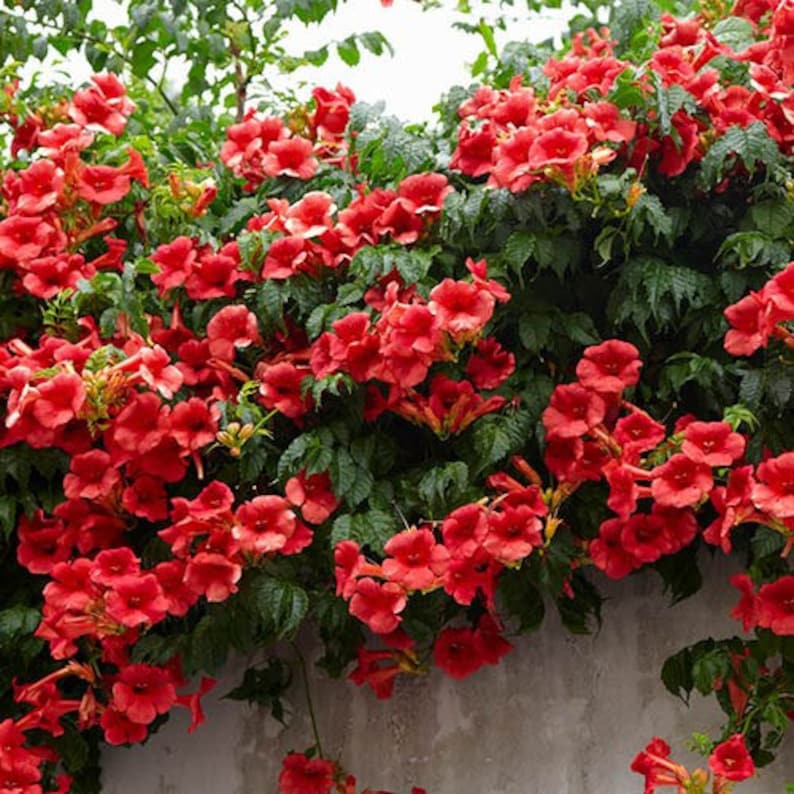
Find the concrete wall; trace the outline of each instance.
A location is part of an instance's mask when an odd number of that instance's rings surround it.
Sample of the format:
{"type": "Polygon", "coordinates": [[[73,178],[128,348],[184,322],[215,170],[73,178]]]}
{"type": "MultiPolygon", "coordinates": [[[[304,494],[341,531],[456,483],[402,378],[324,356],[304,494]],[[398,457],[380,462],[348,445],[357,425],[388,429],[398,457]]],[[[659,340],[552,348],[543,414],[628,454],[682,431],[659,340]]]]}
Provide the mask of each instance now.
{"type": "MultiPolygon", "coordinates": [[[[311,684],[327,755],[338,756],[363,784],[408,794],[411,784],[425,786],[430,794],[641,794],[643,779],[627,770],[632,757],[655,733],[672,742],[676,758],[691,759],[682,746],[693,730],[714,730],[721,720],[714,702],[694,695],[691,710],[665,691],[658,677],[664,658],[689,643],[707,636],[731,636],[738,626],[726,616],[737,597],[725,581],[730,572],[723,559],[704,560],[707,587],[697,597],[668,609],[658,577],[650,573],[605,587],[604,627],[596,636],[572,637],[551,616],[538,633],[516,641],[516,650],[498,666],[484,669],[461,683],[438,675],[400,680],[393,700],[379,703],[370,693],[343,681],[329,681],[319,675],[311,684]]],[[[106,752],[103,791],[109,794],[274,794],[282,756],[291,749],[301,750],[311,743],[307,720],[298,715],[286,729],[257,708],[207,697],[207,724],[188,737],[186,716],[179,714],[145,746],[106,752]]],[[[789,740],[776,763],[757,780],[739,787],[741,794],[782,794],[788,781],[794,782],[794,740],[789,740]]],[[[221,681],[217,691],[221,695],[233,686],[242,667],[221,681]]],[[[304,711],[298,691],[292,698],[300,716],[304,711]]]]}

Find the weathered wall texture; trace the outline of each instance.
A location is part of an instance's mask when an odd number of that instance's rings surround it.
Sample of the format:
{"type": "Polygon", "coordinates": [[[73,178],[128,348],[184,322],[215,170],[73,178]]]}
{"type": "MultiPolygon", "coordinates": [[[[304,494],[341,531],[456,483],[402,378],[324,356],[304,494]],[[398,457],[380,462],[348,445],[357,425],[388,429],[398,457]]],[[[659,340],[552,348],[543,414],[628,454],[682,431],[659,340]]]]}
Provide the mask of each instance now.
{"type": "MultiPolygon", "coordinates": [[[[703,562],[708,585],[700,595],[668,610],[658,578],[650,574],[608,586],[603,628],[597,636],[571,637],[552,616],[538,633],[516,641],[516,650],[497,667],[484,669],[461,683],[437,675],[399,681],[394,699],[384,703],[349,683],[316,678],[312,685],[327,754],[338,755],[363,784],[407,794],[412,784],[425,786],[430,794],[641,794],[641,778],[627,770],[632,757],[656,733],[669,739],[682,760],[689,758],[681,747],[692,731],[714,729],[720,721],[716,704],[694,695],[691,710],[665,691],[658,677],[664,658],[687,644],[707,636],[724,637],[738,629],[726,614],[737,598],[726,582],[729,571],[720,559],[703,562]]],[[[106,753],[105,794],[274,794],[282,754],[310,745],[309,725],[299,716],[285,729],[257,708],[207,697],[207,723],[190,737],[186,733],[187,718],[180,713],[144,747],[106,753]]],[[[794,739],[786,744],[777,762],[756,781],[739,788],[740,794],[782,794],[788,781],[794,782],[794,739]]],[[[223,694],[237,682],[231,673],[217,688],[223,694]]],[[[292,697],[299,715],[304,711],[298,692],[292,697]]]]}

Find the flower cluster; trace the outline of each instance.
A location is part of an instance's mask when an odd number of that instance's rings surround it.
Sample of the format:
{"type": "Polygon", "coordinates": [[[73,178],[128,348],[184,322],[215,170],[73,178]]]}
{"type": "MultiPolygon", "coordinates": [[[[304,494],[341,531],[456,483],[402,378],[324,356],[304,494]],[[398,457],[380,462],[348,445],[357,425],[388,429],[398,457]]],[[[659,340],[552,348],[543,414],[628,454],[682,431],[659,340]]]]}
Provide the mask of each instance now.
{"type": "MultiPolygon", "coordinates": [[[[645,794],[654,794],[658,788],[672,787],[681,792],[691,792],[695,794],[706,794],[709,778],[709,773],[702,769],[697,769],[690,773],[686,768],[670,759],[671,749],[662,739],[655,737],[642,752],[638,754],[632,763],[631,770],[645,776],[645,794]]],[[[714,794],[729,794],[733,783],[746,780],[755,776],[755,765],[747,750],[742,734],[736,734],[717,745],[708,758],[708,765],[713,775],[712,785],[710,791],[714,794]]]]}
{"type": "Polygon", "coordinates": [[[740,524],[764,524],[788,538],[792,513],[788,490],[794,457],[790,452],[761,462],[756,469],[743,463],[747,439],[726,421],[704,422],[687,415],[677,421],[672,435],[668,437],[664,426],[621,396],[623,388],[637,384],[640,365],[635,347],[616,339],[587,350],[577,368],[578,382],[557,387],[543,416],[547,439],[546,466],[571,491],[587,480],[605,481],[609,490],[605,504],[617,515],[601,523],[598,537],[588,544],[592,562],[612,578],[622,578],[637,568],[688,546],[699,531],[698,511],[707,506],[717,515],[703,530],[703,539],[729,553],[732,547],[731,532],[740,524]],[[638,505],[650,501],[650,510],[638,512],[638,505]]]}
{"type": "MultiPolygon", "coordinates": [[[[310,758],[300,753],[292,753],[284,758],[282,771],[279,777],[279,794],[357,794],[358,790],[355,776],[344,772],[339,765],[321,758],[310,758]]],[[[368,789],[361,790],[360,794],[389,794],[389,792],[368,789]]],[[[425,789],[417,787],[411,787],[411,794],[425,794],[425,789]]]]}
{"type": "Polygon", "coordinates": [[[228,126],[226,131],[227,139],[220,152],[220,159],[236,176],[245,179],[245,190],[252,191],[268,178],[285,176],[307,181],[316,174],[320,158],[331,163],[343,162],[345,155],[344,137],[349,118],[349,109],[356,99],[349,88],[339,85],[335,91],[317,87],[313,93],[315,109],[305,120],[305,135],[293,131],[280,117],[264,116],[252,109],[247,112],[242,122],[228,126]]]}
{"type": "MultiPolygon", "coordinates": [[[[666,177],[675,177],[703,158],[710,146],[732,127],[744,128],[759,122],[783,152],[790,153],[794,142],[791,108],[789,49],[794,12],[790,3],[780,3],[767,28],[758,28],[759,40],[737,51],[714,35],[703,18],[676,19],[669,14],[662,15],[663,36],[644,68],[633,73],[632,88],[646,97],[673,88],[684,91],[690,101],[676,110],[665,125],[653,111],[645,118],[627,114],[623,100],[617,97],[635,66],[616,57],[607,29],[575,34],[570,52],[562,58],[550,58],[542,69],[548,83],[543,91],[523,84],[522,75],[517,75],[505,91],[484,86],[458,108],[462,121],[451,166],[472,177],[488,176],[488,184],[520,193],[538,183],[558,183],[575,192],[615,158],[642,174],[649,166],[666,177]],[[747,64],[751,85],[737,85],[730,74],[719,69],[721,58],[747,64]]],[[[751,16],[756,22],[776,5],[762,2],[756,5],[738,3],[734,13],[751,16]]]]}
{"type": "Polygon", "coordinates": [[[610,43],[592,31],[592,42],[585,45],[583,36],[576,37],[573,54],[561,62],[549,61],[544,70],[552,81],[547,97],[538,96],[533,87],[524,87],[522,77],[517,75],[507,90],[496,91],[488,87],[482,87],[458,109],[463,120],[458,133],[458,143],[449,165],[472,177],[488,175],[490,184],[520,192],[539,182],[559,182],[572,190],[616,157],[620,149],[635,138],[637,124],[623,115],[618,107],[604,98],[618,76],[628,65],[611,56],[610,43]],[[593,91],[601,96],[596,100],[582,103],[559,101],[558,95],[575,87],[576,96],[584,97],[593,91]]]}
{"type": "Polygon", "coordinates": [[[512,461],[529,482],[525,485],[503,471],[488,478],[495,496],[459,507],[434,526],[411,527],[393,536],[384,546],[385,556],[380,563],[368,560],[355,541],[341,541],[335,548],[337,594],[349,601],[349,612],[363,622],[390,647],[384,651],[359,651],[359,665],[350,677],[358,684],[368,683],[379,697],[390,697],[394,677],[400,672],[416,672],[421,669],[413,643],[400,631],[401,616],[411,595],[442,589],[459,605],[469,607],[476,601],[484,608],[474,627],[444,627],[433,643],[434,664],[454,678],[464,678],[486,664],[495,664],[513,647],[501,636],[502,624],[496,611],[495,596],[499,574],[506,566],[515,567],[552,538],[556,525],[539,486],[538,476],[521,457],[512,461]]]}
{"type": "Polygon", "coordinates": [[[382,291],[375,287],[364,298],[381,315],[374,324],[368,312],[352,312],[333,323],[332,330],[321,335],[311,346],[309,364],[313,377],[320,379],[342,372],[358,383],[369,383],[364,417],[372,421],[387,409],[417,424],[424,424],[439,435],[459,433],[480,416],[504,407],[505,399],[496,395],[484,400],[474,387],[496,389],[513,373],[514,359],[492,338],[481,340],[469,359],[467,371],[475,385],[466,379],[457,381],[440,374],[431,379],[426,397],[413,388],[425,382],[433,364],[454,359],[458,351],[467,343],[478,340],[493,314],[496,302],[509,300],[509,294],[496,282],[487,278],[486,263],[468,260],[467,265],[473,281],[445,279],[432,290],[427,301],[412,287],[403,288],[399,279],[391,280],[382,291]],[[385,385],[389,390],[386,396],[377,383],[385,385]]]}
{"type": "Polygon", "coordinates": [[[794,319],[794,262],[790,264],[769,280],[759,292],[752,292],[725,309],[725,316],[731,327],[725,338],[725,349],[734,356],[746,356],[766,347],[771,339],[778,339],[789,348],[794,347],[794,337],[785,324],[794,319]]]}
{"type": "Polygon", "coordinates": [[[98,271],[119,269],[126,246],[125,241],[111,236],[119,221],[107,213],[108,206],[119,202],[130,192],[133,180],[148,187],[148,175],[141,156],[134,148],[128,148],[126,162],[116,166],[86,162],[81,155],[91,146],[97,132],[121,136],[134,106],[126,96],[125,88],[114,75],[98,75],[93,78],[94,85],[75,93],[71,101],[60,108],[48,124],[34,117],[17,129],[14,147],[36,153],[39,157],[24,169],[4,172],[0,193],[5,205],[5,217],[0,223],[0,269],[12,271],[20,278],[19,289],[38,298],[49,299],[65,288],[74,288],[79,280],[92,278],[98,271]],[[75,250],[90,239],[105,234],[106,252],[89,260],[75,250]]]}

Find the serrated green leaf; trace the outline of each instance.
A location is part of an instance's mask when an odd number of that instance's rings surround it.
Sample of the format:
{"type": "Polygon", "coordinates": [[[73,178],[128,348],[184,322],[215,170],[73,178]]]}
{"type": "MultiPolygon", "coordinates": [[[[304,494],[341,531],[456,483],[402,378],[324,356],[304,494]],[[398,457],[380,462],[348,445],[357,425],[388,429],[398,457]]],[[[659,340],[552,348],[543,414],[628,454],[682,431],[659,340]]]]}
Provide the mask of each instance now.
{"type": "Polygon", "coordinates": [[[252,438],[243,445],[242,451],[239,460],[241,482],[250,483],[255,482],[262,476],[267,462],[268,454],[264,442],[262,438],[252,438]]]}
{"type": "Polygon", "coordinates": [[[309,596],[303,588],[291,581],[264,575],[252,583],[256,610],[265,627],[279,638],[292,637],[308,613],[309,607],[309,596]]]}
{"type": "Polygon", "coordinates": [[[749,208],[745,221],[750,224],[763,234],[771,238],[785,237],[794,218],[794,208],[790,201],[781,199],[761,201],[749,208]]]}
{"type": "Polygon", "coordinates": [[[700,180],[705,187],[709,188],[715,185],[725,174],[733,158],[739,158],[750,172],[754,172],[759,163],[770,169],[780,161],[780,154],[777,144],[769,135],[762,122],[755,122],[744,128],[735,125],[729,128],[711,147],[701,162],[700,180]]]}
{"type": "Polygon", "coordinates": [[[428,506],[431,512],[430,517],[440,516],[456,506],[455,501],[464,493],[469,481],[469,469],[464,461],[454,461],[440,466],[431,467],[422,477],[417,486],[419,495],[428,506]]]}
{"type": "Polygon", "coordinates": [[[476,473],[480,473],[490,466],[503,460],[510,454],[517,452],[526,444],[529,435],[530,418],[527,412],[517,411],[511,415],[491,415],[484,417],[473,425],[471,432],[472,442],[477,458],[476,473]]]}
{"type": "Polygon", "coordinates": [[[658,196],[648,193],[643,193],[633,206],[629,216],[632,222],[632,233],[635,240],[639,240],[642,230],[646,226],[652,230],[655,242],[662,238],[668,241],[672,240],[673,226],[672,220],[658,196]]]}
{"type": "Polygon", "coordinates": [[[505,243],[501,253],[504,260],[515,272],[520,273],[528,259],[535,253],[535,234],[524,230],[517,230],[512,233],[505,243]]]}
{"type": "Polygon", "coordinates": [[[344,498],[354,485],[356,477],[358,473],[358,467],[347,449],[338,448],[333,456],[328,469],[331,479],[334,492],[339,498],[344,498]]]}
{"type": "Polygon", "coordinates": [[[764,392],[764,372],[760,369],[753,369],[751,370],[746,370],[742,373],[739,391],[739,397],[740,401],[748,406],[753,411],[757,411],[760,407],[764,392]]]}
{"type": "Polygon", "coordinates": [[[345,540],[353,540],[363,546],[367,546],[377,553],[383,553],[383,547],[388,540],[401,529],[397,515],[376,509],[353,515],[348,514],[339,516],[333,523],[331,541],[333,545],[345,540]]]}
{"type": "Polygon", "coordinates": [[[536,353],[546,346],[550,336],[554,315],[551,311],[538,310],[523,312],[518,320],[518,329],[519,339],[526,350],[531,353],[536,353]]]}
{"type": "Polygon", "coordinates": [[[770,368],[766,371],[765,388],[765,393],[771,397],[772,402],[776,407],[782,411],[788,404],[794,389],[794,380],[788,373],[776,368],[770,368]]]}
{"type": "Polygon", "coordinates": [[[567,337],[578,344],[587,345],[597,344],[600,340],[598,332],[590,316],[580,312],[561,315],[561,328],[567,337]]]}
{"type": "Polygon", "coordinates": [[[778,557],[785,544],[785,539],[782,534],[762,525],[756,527],[752,540],[752,548],[755,559],[761,559],[773,556],[778,557]]]}

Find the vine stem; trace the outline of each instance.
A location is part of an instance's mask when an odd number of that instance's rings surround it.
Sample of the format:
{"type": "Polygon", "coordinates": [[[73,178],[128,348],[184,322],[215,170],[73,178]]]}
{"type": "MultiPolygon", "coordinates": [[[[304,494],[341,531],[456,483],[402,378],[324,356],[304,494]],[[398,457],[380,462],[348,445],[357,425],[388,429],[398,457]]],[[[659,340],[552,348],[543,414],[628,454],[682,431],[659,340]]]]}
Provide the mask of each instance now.
{"type": "Polygon", "coordinates": [[[314,738],[319,757],[325,758],[323,750],[312,699],[308,676],[306,661],[301,651],[295,642],[291,640],[290,644],[295,652],[300,664],[305,695],[307,704],[314,738]]]}

